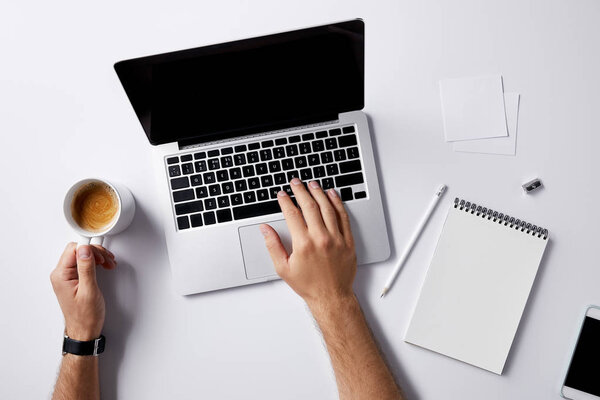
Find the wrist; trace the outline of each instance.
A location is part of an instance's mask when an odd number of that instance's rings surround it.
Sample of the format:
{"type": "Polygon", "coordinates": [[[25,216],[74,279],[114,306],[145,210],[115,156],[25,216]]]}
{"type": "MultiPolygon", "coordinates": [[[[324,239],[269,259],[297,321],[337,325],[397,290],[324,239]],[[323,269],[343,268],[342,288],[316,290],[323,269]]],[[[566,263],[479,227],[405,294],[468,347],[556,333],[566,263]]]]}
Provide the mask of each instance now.
{"type": "Polygon", "coordinates": [[[94,340],[100,337],[101,333],[101,330],[95,329],[91,329],[71,327],[66,326],[65,331],[65,335],[72,339],[80,341],[87,341],[94,340]]]}
{"type": "Polygon", "coordinates": [[[312,300],[306,300],[307,305],[317,322],[324,318],[329,319],[333,317],[345,314],[357,310],[361,310],[358,301],[353,292],[345,294],[339,294],[334,296],[311,299],[312,300]]]}

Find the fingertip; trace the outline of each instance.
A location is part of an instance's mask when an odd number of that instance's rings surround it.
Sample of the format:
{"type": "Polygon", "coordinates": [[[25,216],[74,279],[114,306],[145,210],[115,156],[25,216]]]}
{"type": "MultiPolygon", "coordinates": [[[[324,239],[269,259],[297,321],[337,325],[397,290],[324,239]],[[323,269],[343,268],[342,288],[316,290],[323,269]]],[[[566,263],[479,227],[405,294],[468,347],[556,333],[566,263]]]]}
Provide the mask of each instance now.
{"type": "Polygon", "coordinates": [[[77,258],[80,260],[86,260],[90,259],[92,255],[92,251],[91,246],[87,245],[82,245],[77,248],[77,258]]]}

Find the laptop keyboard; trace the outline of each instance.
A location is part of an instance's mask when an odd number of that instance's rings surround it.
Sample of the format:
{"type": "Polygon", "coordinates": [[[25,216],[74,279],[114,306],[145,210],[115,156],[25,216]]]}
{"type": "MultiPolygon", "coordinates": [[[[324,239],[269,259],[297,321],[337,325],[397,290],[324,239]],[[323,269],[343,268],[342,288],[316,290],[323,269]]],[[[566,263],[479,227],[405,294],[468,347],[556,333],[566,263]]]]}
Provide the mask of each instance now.
{"type": "Polygon", "coordinates": [[[179,230],[206,226],[281,212],[277,199],[277,193],[282,189],[294,199],[289,183],[295,177],[300,178],[305,185],[312,180],[317,180],[324,190],[336,188],[344,202],[367,198],[362,165],[355,128],[351,125],[331,129],[265,140],[259,140],[250,143],[191,153],[166,158],[175,217],[179,230]]]}

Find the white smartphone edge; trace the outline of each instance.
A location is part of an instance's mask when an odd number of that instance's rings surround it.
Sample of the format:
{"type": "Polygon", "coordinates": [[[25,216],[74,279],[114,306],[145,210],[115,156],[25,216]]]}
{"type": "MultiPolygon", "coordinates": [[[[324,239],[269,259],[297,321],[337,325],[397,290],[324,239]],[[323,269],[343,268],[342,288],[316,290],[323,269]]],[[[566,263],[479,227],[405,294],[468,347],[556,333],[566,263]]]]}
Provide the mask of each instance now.
{"type": "Polygon", "coordinates": [[[575,350],[579,341],[580,336],[583,329],[583,325],[586,317],[590,317],[594,319],[600,320],[600,306],[589,305],[586,309],[580,324],[579,331],[576,339],[572,347],[571,354],[566,370],[565,370],[560,391],[561,398],[562,397],[569,400],[600,400],[600,397],[566,386],[565,385],[566,378],[571,365],[575,350]]]}

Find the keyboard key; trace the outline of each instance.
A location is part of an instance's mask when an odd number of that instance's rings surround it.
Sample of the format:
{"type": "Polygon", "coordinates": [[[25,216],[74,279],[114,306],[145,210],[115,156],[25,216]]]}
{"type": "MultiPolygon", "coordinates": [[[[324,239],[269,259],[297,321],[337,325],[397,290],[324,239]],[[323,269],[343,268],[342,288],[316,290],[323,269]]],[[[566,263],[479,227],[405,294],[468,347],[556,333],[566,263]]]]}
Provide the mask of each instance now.
{"type": "Polygon", "coordinates": [[[263,175],[267,173],[268,173],[267,163],[260,163],[258,164],[256,164],[255,168],[257,176],[258,175],[263,175]]]}
{"type": "Polygon", "coordinates": [[[183,155],[179,158],[181,158],[181,162],[193,161],[192,160],[192,155],[190,154],[186,154],[188,155],[183,155]]]}
{"type": "Polygon", "coordinates": [[[190,218],[192,227],[196,227],[203,226],[202,215],[200,214],[194,214],[190,216],[190,218]]]}
{"type": "Polygon", "coordinates": [[[197,186],[202,184],[202,177],[199,173],[198,175],[192,175],[190,178],[192,187],[193,186],[197,186]]]}
{"type": "Polygon", "coordinates": [[[312,142],[312,146],[313,152],[319,152],[324,150],[324,144],[323,140],[317,140],[312,142]]]}
{"type": "Polygon", "coordinates": [[[170,177],[175,177],[181,175],[181,171],[179,165],[176,165],[168,167],[170,177]]]}
{"type": "Polygon", "coordinates": [[[249,218],[258,216],[271,214],[281,212],[277,199],[271,201],[267,201],[251,205],[246,205],[238,207],[234,207],[232,210],[234,219],[237,220],[249,218]]]}
{"type": "Polygon", "coordinates": [[[337,164],[330,164],[326,166],[327,174],[329,176],[335,175],[339,174],[339,172],[337,164]]]}
{"type": "Polygon", "coordinates": [[[277,147],[273,149],[273,155],[275,159],[279,159],[285,157],[285,151],[284,147],[277,147]]]}
{"type": "Polygon", "coordinates": [[[179,158],[177,157],[169,157],[171,158],[167,158],[167,164],[175,164],[179,162],[179,158]]]}
{"type": "Polygon", "coordinates": [[[233,180],[238,179],[242,177],[241,169],[239,168],[233,168],[229,170],[230,178],[231,179],[233,180]]]}
{"type": "Polygon", "coordinates": [[[182,165],[182,173],[186,175],[194,173],[194,168],[192,163],[187,163],[182,165]]]}
{"type": "Polygon", "coordinates": [[[173,198],[174,202],[180,202],[185,201],[192,200],[195,198],[194,191],[195,190],[189,189],[185,190],[182,190],[173,192],[173,198]]]}
{"type": "Polygon", "coordinates": [[[199,152],[194,154],[194,159],[196,159],[197,160],[206,158],[206,152],[199,152]]]}
{"type": "MultiPolygon", "coordinates": [[[[351,133],[355,132],[355,128],[352,124],[352,126],[347,126],[342,128],[342,130],[344,134],[351,133]]],[[[363,192],[358,192],[361,193],[363,192]]],[[[366,194],[365,195],[366,197],[366,194]]]]}
{"type": "Polygon", "coordinates": [[[303,181],[307,181],[313,178],[312,171],[310,168],[307,168],[300,170],[300,177],[303,181]]]}
{"type": "Polygon", "coordinates": [[[195,169],[197,173],[207,171],[207,166],[206,161],[198,161],[196,162],[195,163],[195,169]]]}
{"type": "Polygon", "coordinates": [[[254,151],[254,152],[247,153],[247,157],[248,163],[255,163],[259,161],[259,157],[258,152],[254,151]]]}
{"type": "Polygon", "coordinates": [[[328,151],[327,152],[321,153],[321,160],[323,164],[327,164],[333,162],[333,157],[332,152],[328,151]]]}
{"type": "Polygon", "coordinates": [[[228,221],[232,221],[232,214],[230,209],[226,209],[222,210],[218,210],[217,213],[217,219],[219,223],[228,222],[228,221]]]}
{"type": "Polygon", "coordinates": [[[309,141],[314,139],[314,134],[312,133],[302,134],[302,140],[305,141],[309,141]]]}
{"type": "Polygon", "coordinates": [[[321,139],[327,137],[327,132],[325,131],[318,131],[320,132],[316,132],[316,137],[317,139],[321,139]]]}
{"type": "Polygon", "coordinates": [[[341,187],[364,183],[364,180],[362,172],[358,172],[358,173],[349,174],[345,175],[340,175],[336,177],[335,178],[336,187],[341,187]]]}
{"type": "Polygon", "coordinates": [[[325,168],[322,166],[318,166],[313,168],[313,173],[315,178],[320,178],[325,176],[325,168]]]}
{"type": "Polygon", "coordinates": [[[216,199],[212,198],[209,198],[204,200],[204,205],[206,210],[210,210],[215,209],[217,208],[216,199]]]}
{"type": "Polygon", "coordinates": [[[234,164],[237,166],[246,164],[246,159],[245,154],[236,154],[234,157],[234,164]]]}
{"type": "Polygon", "coordinates": [[[260,157],[261,161],[268,161],[272,159],[272,153],[270,149],[264,149],[260,151],[260,157]]]}
{"type": "Polygon", "coordinates": [[[274,145],[274,144],[273,140],[266,140],[268,141],[263,141],[261,144],[263,149],[264,148],[273,147],[274,145]]]}
{"type": "Polygon", "coordinates": [[[294,144],[286,146],[286,153],[288,157],[290,157],[298,155],[298,146],[294,144]]]}
{"type": "Polygon", "coordinates": [[[352,188],[348,187],[347,187],[340,189],[340,196],[342,200],[342,201],[346,201],[353,200],[352,188]]]}
{"type": "Polygon", "coordinates": [[[325,145],[326,149],[331,150],[336,149],[337,147],[337,142],[335,138],[329,138],[325,140],[325,145]]]}
{"type": "Polygon", "coordinates": [[[234,149],[236,153],[239,152],[245,152],[247,150],[247,146],[245,145],[238,145],[234,147],[234,149]]]}
{"type": "Polygon", "coordinates": [[[320,163],[320,159],[318,155],[316,154],[310,154],[308,157],[308,165],[312,166],[316,165],[320,163]]]}
{"type": "Polygon", "coordinates": [[[250,177],[255,175],[254,167],[252,165],[249,165],[242,167],[243,175],[245,177],[250,177]]]}
{"type": "Polygon", "coordinates": [[[279,161],[272,161],[268,163],[270,173],[273,173],[281,171],[281,165],[279,161]]]}
{"type": "Polygon", "coordinates": [[[284,138],[281,138],[275,139],[275,145],[279,145],[278,146],[287,144],[287,140],[284,136],[284,138]]]}
{"type": "Polygon", "coordinates": [[[176,215],[188,214],[202,211],[204,210],[203,203],[202,201],[193,201],[195,202],[190,202],[176,205],[175,207],[176,215]]]}
{"type": "Polygon", "coordinates": [[[299,135],[295,135],[297,136],[292,136],[288,138],[288,142],[291,143],[297,143],[301,141],[301,139],[299,135]]]}
{"type": "Polygon", "coordinates": [[[242,179],[240,180],[235,181],[235,187],[237,192],[246,191],[247,189],[247,184],[245,180],[242,179]]]}
{"type": "Polygon", "coordinates": [[[303,142],[302,144],[301,142],[299,146],[300,154],[307,154],[311,152],[311,147],[310,143],[306,142],[303,142]]]}
{"type": "Polygon", "coordinates": [[[294,195],[290,185],[284,185],[282,188],[282,190],[288,194],[289,196],[293,196],[294,195]]]}
{"type": "Polygon", "coordinates": [[[260,182],[259,178],[252,178],[248,179],[248,188],[251,189],[256,189],[260,188],[260,182]]]}
{"type": "Polygon", "coordinates": [[[187,216],[181,216],[183,217],[178,217],[177,220],[178,229],[180,230],[187,229],[190,227],[189,222],[189,220],[187,216]]]}
{"type": "Polygon", "coordinates": [[[366,192],[364,191],[359,191],[354,194],[354,198],[357,199],[367,198],[366,197],[366,192]]]}
{"type": "Polygon", "coordinates": [[[229,175],[227,170],[220,170],[216,172],[217,181],[220,182],[221,182],[229,180],[229,175]]]}
{"type": "Polygon", "coordinates": [[[229,147],[225,148],[222,148],[221,151],[221,155],[225,155],[232,154],[233,152],[233,148],[229,147]]]}
{"type": "Polygon", "coordinates": [[[322,180],[322,189],[325,190],[330,189],[335,187],[333,178],[326,178],[322,180]]]}
{"type": "Polygon", "coordinates": [[[339,147],[343,147],[356,146],[357,144],[357,140],[356,135],[352,134],[350,135],[343,136],[339,138],[338,139],[339,147]]]}
{"type": "Polygon", "coordinates": [[[343,174],[351,172],[360,171],[361,169],[361,164],[360,160],[352,160],[354,161],[349,161],[343,162],[339,164],[340,172],[343,174]]]}
{"type": "Polygon", "coordinates": [[[286,183],[287,183],[285,174],[283,173],[279,173],[274,175],[274,181],[276,185],[282,185],[286,183]]]}
{"type": "Polygon", "coordinates": [[[296,169],[297,168],[303,168],[307,166],[307,161],[305,156],[300,156],[302,157],[296,157],[294,160],[296,169]]]}
{"type": "Polygon", "coordinates": [[[211,225],[216,223],[215,216],[214,212],[210,211],[211,212],[205,212],[203,215],[203,217],[205,225],[211,225]]]}
{"type": "Polygon", "coordinates": [[[226,157],[221,157],[221,164],[223,168],[228,168],[233,166],[233,160],[231,156],[224,156],[226,157]]]}
{"type": "Polygon", "coordinates": [[[255,193],[251,191],[248,191],[243,194],[245,204],[246,203],[251,203],[256,201],[255,193]]]}
{"type": "Polygon", "coordinates": [[[341,135],[341,129],[337,128],[329,130],[329,135],[332,136],[336,136],[341,135]]]}
{"type": "Polygon", "coordinates": [[[262,189],[257,191],[257,200],[260,201],[264,201],[269,199],[269,193],[267,189],[262,189]]]}
{"type": "Polygon", "coordinates": [[[337,161],[342,161],[346,160],[346,154],[344,150],[342,149],[338,150],[335,150],[333,154],[334,154],[334,160],[337,161]]]}
{"type": "Polygon", "coordinates": [[[252,143],[248,144],[248,149],[251,150],[256,150],[260,148],[260,144],[258,143],[252,143]]]}
{"type": "Polygon", "coordinates": [[[359,152],[357,147],[347,148],[347,153],[348,159],[354,159],[359,157],[359,152]]]}
{"type": "Polygon", "coordinates": [[[233,182],[226,182],[221,185],[222,191],[222,193],[226,194],[233,193],[235,190],[233,182]]]}
{"type": "Polygon", "coordinates": [[[268,187],[273,185],[273,180],[272,176],[268,175],[266,175],[261,177],[261,186],[264,187],[268,187]]]}
{"type": "Polygon", "coordinates": [[[196,188],[196,198],[200,198],[198,199],[204,198],[208,196],[208,192],[207,187],[203,186],[201,187],[196,188]]]}
{"type": "Polygon", "coordinates": [[[285,170],[289,170],[294,168],[294,164],[292,159],[285,159],[281,161],[282,168],[285,172],[285,170]]]}
{"type": "Polygon", "coordinates": [[[220,168],[220,164],[218,159],[214,158],[215,159],[210,159],[208,160],[208,164],[209,170],[221,169],[220,168]]]}
{"type": "Polygon", "coordinates": [[[288,171],[287,174],[287,182],[289,182],[294,178],[299,178],[299,174],[297,170],[292,170],[294,171],[288,171]]]}
{"type": "Polygon", "coordinates": [[[231,205],[239,205],[243,203],[243,198],[242,194],[236,193],[237,194],[232,194],[230,197],[231,205]]]}
{"type": "Polygon", "coordinates": [[[229,202],[229,197],[227,196],[222,196],[217,198],[217,203],[219,208],[222,208],[229,207],[230,203],[229,202]]]}
{"type": "Polygon", "coordinates": [[[214,172],[208,172],[203,175],[204,183],[207,184],[211,184],[216,182],[216,180],[214,172]]]}
{"type": "Polygon", "coordinates": [[[170,183],[171,185],[171,189],[174,190],[185,188],[190,186],[189,181],[187,177],[179,177],[181,178],[177,178],[171,179],[170,183]]]}
{"type": "Polygon", "coordinates": [[[215,184],[208,186],[209,192],[209,194],[212,196],[217,196],[221,194],[221,190],[220,185],[216,184],[215,184]]]}
{"type": "Polygon", "coordinates": [[[278,192],[282,189],[278,186],[273,187],[269,188],[270,196],[271,200],[272,199],[278,198],[277,197],[278,192]]]}
{"type": "Polygon", "coordinates": [[[219,150],[212,150],[208,151],[208,157],[216,157],[220,155],[219,150]]]}

